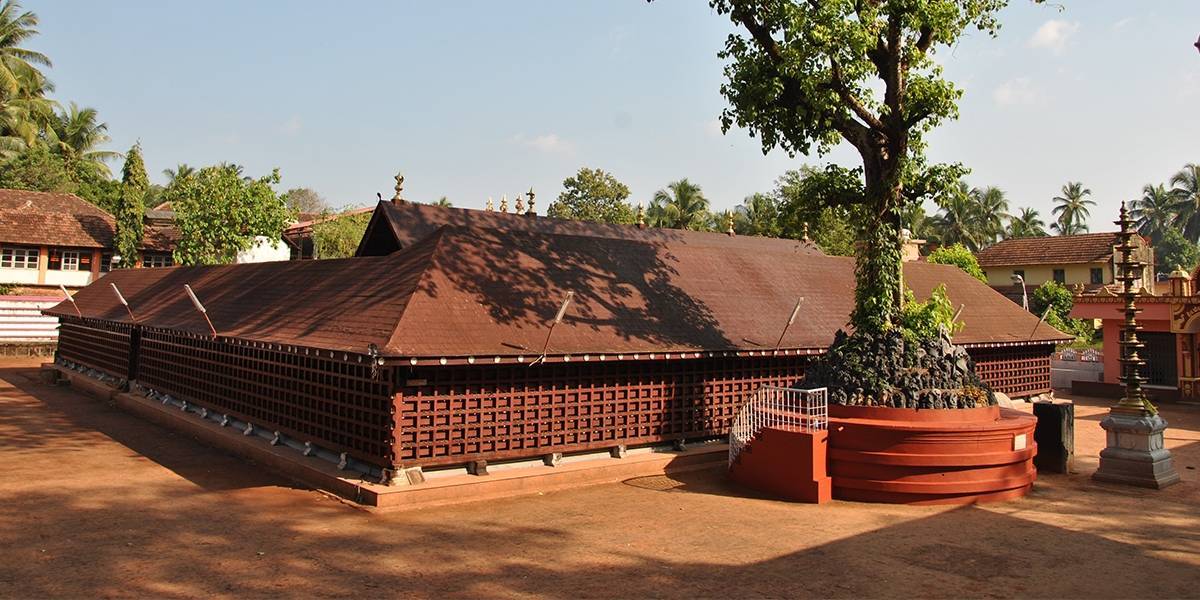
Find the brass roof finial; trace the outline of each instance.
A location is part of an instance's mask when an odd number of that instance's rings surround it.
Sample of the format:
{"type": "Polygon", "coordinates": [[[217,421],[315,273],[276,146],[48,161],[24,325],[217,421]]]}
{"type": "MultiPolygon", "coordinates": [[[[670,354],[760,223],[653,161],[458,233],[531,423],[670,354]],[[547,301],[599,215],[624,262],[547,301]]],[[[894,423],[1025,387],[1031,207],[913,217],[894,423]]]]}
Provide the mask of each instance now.
{"type": "Polygon", "coordinates": [[[485,205],[485,210],[488,211],[493,211],[494,209],[493,200],[491,196],[489,196],[485,205]]]}
{"type": "Polygon", "coordinates": [[[525,209],[523,195],[521,194],[516,194],[515,210],[515,214],[519,215],[524,214],[525,209]]]}
{"type": "Polygon", "coordinates": [[[726,213],[726,233],[730,236],[734,236],[735,232],[734,225],[735,221],[733,213],[731,211],[726,213]]]}
{"type": "Polygon", "coordinates": [[[526,214],[530,216],[536,216],[535,203],[535,195],[532,186],[527,193],[528,199],[528,210],[526,214]]]}
{"type": "Polygon", "coordinates": [[[508,203],[506,194],[503,194],[501,200],[499,210],[503,213],[508,213],[508,203]]]}
{"type": "Polygon", "coordinates": [[[405,179],[402,173],[398,172],[395,178],[396,183],[394,187],[394,195],[391,202],[399,204],[405,202],[402,196],[403,186],[405,179]]]}
{"type": "Polygon", "coordinates": [[[809,227],[807,222],[803,222],[803,230],[802,241],[806,242],[810,242],[811,240],[809,236],[809,227]]]}
{"type": "Polygon", "coordinates": [[[643,204],[639,203],[637,210],[636,223],[639,228],[646,228],[645,214],[645,210],[643,204]]]}

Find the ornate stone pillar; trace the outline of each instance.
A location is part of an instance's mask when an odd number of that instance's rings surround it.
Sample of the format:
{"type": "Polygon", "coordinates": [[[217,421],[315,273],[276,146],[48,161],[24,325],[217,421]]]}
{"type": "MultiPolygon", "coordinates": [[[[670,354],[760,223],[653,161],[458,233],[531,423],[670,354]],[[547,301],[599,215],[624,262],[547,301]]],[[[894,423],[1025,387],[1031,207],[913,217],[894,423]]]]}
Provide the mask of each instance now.
{"type": "Polygon", "coordinates": [[[1125,319],[1122,338],[1119,343],[1121,350],[1121,380],[1125,387],[1125,395],[1100,424],[1107,433],[1106,448],[1100,453],[1100,465],[1093,478],[1098,480],[1152,488],[1162,488],[1179,482],[1180,478],[1173,465],[1171,454],[1164,446],[1164,432],[1168,424],[1158,413],[1141,388],[1144,379],[1139,372],[1146,362],[1138,355],[1145,345],[1136,335],[1140,328],[1136,321],[1136,314],[1142,311],[1136,307],[1137,290],[1134,283],[1142,281],[1145,263],[1134,258],[1133,225],[1123,202],[1119,220],[1114,223],[1120,226],[1116,280],[1122,283],[1125,319]]]}

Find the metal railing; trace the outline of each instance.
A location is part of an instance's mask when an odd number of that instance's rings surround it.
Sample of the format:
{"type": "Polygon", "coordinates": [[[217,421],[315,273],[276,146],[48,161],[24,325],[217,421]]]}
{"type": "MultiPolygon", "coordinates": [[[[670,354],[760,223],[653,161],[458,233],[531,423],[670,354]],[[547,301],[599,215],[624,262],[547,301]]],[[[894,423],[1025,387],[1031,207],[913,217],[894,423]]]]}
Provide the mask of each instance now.
{"type": "Polygon", "coordinates": [[[827,388],[802,389],[765,386],[756,390],[754,396],[742,405],[732,423],[729,435],[729,465],[733,464],[749,442],[764,428],[771,428],[810,433],[828,428],[827,388]]]}

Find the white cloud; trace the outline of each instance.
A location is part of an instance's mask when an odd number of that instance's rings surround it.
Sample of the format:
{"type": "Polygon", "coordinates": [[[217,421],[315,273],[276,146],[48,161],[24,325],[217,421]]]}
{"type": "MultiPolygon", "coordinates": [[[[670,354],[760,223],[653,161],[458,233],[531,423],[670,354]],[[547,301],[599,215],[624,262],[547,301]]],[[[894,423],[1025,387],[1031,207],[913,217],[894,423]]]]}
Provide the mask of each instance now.
{"type": "Polygon", "coordinates": [[[517,134],[513,136],[512,141],[517,144],[526,147],[531,148],[544,153],[570,155],[574,153],[574,145],[556,134],[552,133],[531,137],[524,134],[517,134]]]}
{"type": "Polygon", "coordinates": [[[1011,106],[1032,105],[1040,102],[1040,94],[1027,77],[1018,77],[1004,82],[993,91],[993,99],[998,106],[1011,106]]]}
{"type": "Polygon", "coordinates": [[[298,133],[302,130],[303,123],[298,115],[294,115],[281,125],[281,132],[289,135],[298,133]]]}
{"type": "Polygon", "coordinates": [[[1070,22],[1052,19],[1044,23],[1034,34],[1028,42],[1030,48],[1046,48],[1057,54],[1063,51],[1069,39],[1079,30],[1080,26],[1078,22],[1070,22]]]}

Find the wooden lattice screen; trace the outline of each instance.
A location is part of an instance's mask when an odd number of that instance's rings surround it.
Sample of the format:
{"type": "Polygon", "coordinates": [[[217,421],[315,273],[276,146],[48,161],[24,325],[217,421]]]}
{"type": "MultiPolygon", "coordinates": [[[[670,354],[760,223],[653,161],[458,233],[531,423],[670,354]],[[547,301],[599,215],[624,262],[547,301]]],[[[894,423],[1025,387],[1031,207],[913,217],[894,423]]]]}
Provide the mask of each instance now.
{"type": "Polygon", "coordinates": [[[131,353],[131,339],[135,327],[127,324],[96,320],[62,317],[60,324],[59,338],[57,352],[58,357],[71,362],[98,370],[118,379],[129,379],[131,375],[130,363],[131,353]]]}
{"type": "MultiPolygon", "coordinates": [[[[581,361],[537,365],[461,365],[371,368],[369,360],[318,351],[212,339],[179,332],[85,319],[63,318],[58,356],[193,403],[383,467],[453,465],[475,460],[501,460],[676,440],[724,436],[738,405],[762,385],[799,386],[808,357],[726,357],[646,361],[581,361]]],[[[998,390],[1017,397],[1049,391],[1051,345],[969,349],[982,378],[998,390]]]]}
{"type": "Polygon", "coordinates": [[[972,348],[968,352],[976,363],[976,370],[980,377],[995,390],[1014,397],[1024,397],[1049,392],[1051,387],[1050,359],[1055,347],[1052,344],[991,348],[972,348]]]}
{"type": "Polygon", "coordinates": [[[532,367],[521,365],[454,366],[413,369],[398,380],[398,456],[401,464],[428,466],[460,463],[475,459],[498,460],[673,440],[725,435],[739,405],[763,384],[789,386],[800,380],[806,359],[794,357],[742,359],[732,357],[677,360],[554,363],[532,367]]]}
{"type": "Polygon", "coordinates": [[[144,329],[141,339],[137,382],[152,389],[281,433],[351,456],[375,465],[390,468],[393,464],[393,392],[390,368],[373,371],[368,361],[343,360],[340,352],[333,357],[271,349],[262,345],[236,344],[162,330],[144,329]]]}

